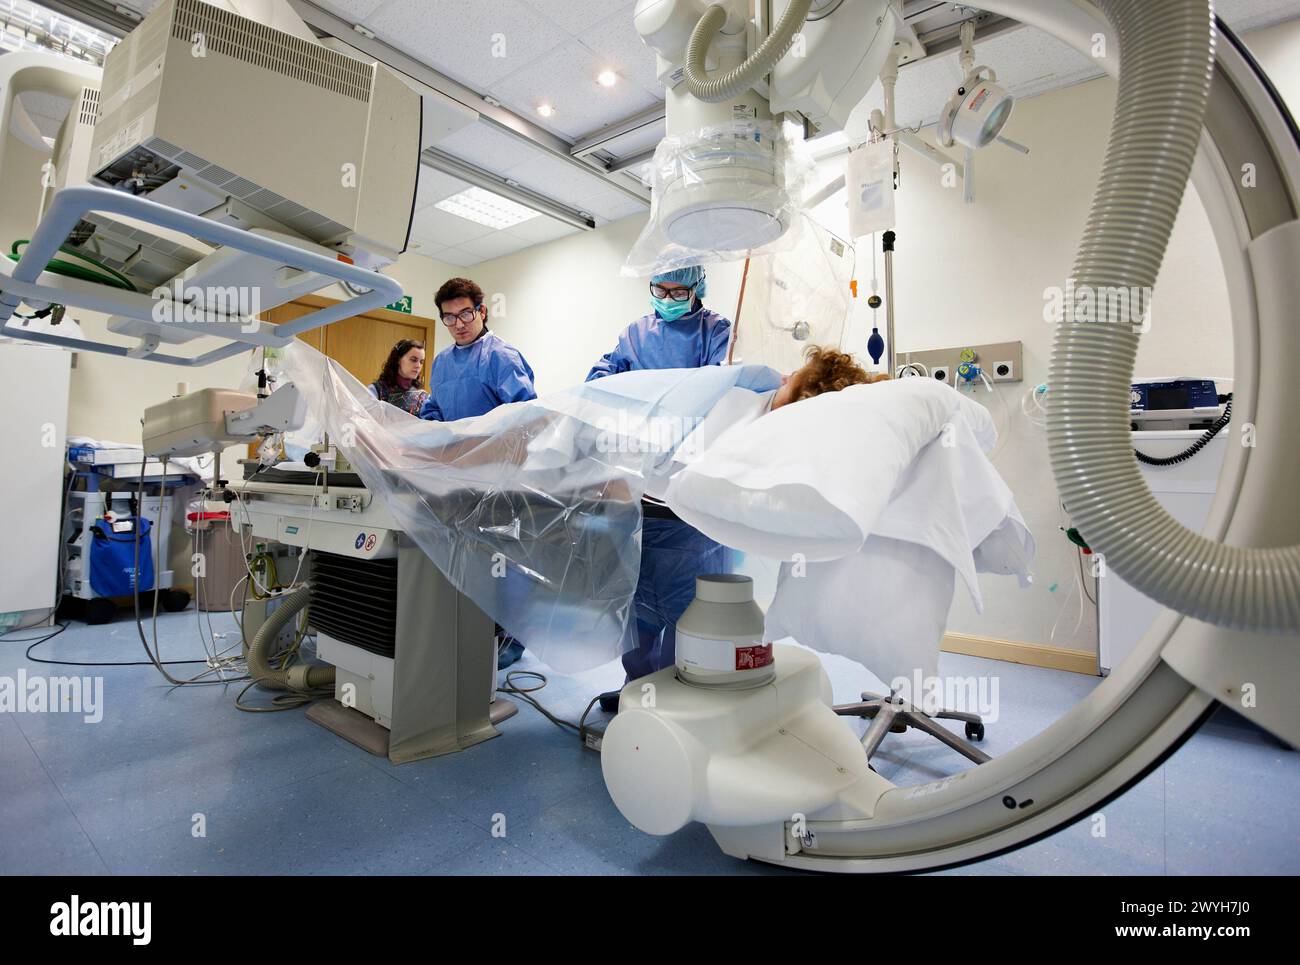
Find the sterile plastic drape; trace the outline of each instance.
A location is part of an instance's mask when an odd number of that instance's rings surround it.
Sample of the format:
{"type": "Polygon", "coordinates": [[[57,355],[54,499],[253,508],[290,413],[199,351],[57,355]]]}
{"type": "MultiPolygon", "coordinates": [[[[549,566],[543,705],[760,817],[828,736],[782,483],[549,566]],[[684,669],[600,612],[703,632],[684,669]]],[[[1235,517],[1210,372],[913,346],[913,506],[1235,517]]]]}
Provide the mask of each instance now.
{"type": "Polygon", "coordinates": [[[285,371],[304,395],[313,416],[346,455],[376,499],[383,500],[399,525],[457,587],[541,659],[562,672],[586,669],[614,658],[624,649],[640,557],[641,497],[654,476],[667,472],[675,451],[724,394],[736,387],[762,392],[778,387],[780,376],[761,366],[626,372],[536,400],[503,406],[483,416],[448,423],[426,422],[374,398],[341,365],[299,342],[285,351],[285,371]]]}
{"type": "Polygon", "coordinates": [[[767,365],[783,372],[792,372],[804,363],[808,347],[841,348],[853,305],[850,286],[855,266],[855,247],[805,216],[805,225],[794,247],[751,259],[741,311],[735,319],[734,361],[767,365]]]}

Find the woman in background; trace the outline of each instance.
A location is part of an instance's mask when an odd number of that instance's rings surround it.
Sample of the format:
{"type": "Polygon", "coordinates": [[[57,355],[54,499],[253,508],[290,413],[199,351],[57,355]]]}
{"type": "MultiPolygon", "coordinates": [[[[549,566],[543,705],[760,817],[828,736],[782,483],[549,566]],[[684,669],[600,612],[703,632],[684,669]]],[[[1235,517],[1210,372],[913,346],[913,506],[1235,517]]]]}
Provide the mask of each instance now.
{"type": "Polygon", "coordinates": [[[391,350],[379,376],[369,387],[370,394],[378,400],[386,402],[417,416],[429,396],[429,392],[424,388],[421,380],[425,359],[425,342],[411,339],[402,339],[397,342],[391,350]]]}

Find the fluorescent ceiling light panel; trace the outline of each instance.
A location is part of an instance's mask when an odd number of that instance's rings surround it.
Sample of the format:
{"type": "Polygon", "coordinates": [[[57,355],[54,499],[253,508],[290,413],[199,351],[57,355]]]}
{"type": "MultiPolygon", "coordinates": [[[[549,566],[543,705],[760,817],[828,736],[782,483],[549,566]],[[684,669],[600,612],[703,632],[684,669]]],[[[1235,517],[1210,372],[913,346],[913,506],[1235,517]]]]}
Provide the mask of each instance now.
{"type": "Polygon", "coordinates": [[[523,205],[475,186],[436,203],[435,207],[446,212],[495,229],[505,229],[538,216],[538,212],[523,205]]]}
{"type": "Polygon", "coordinates": [[[105,55],[118,42],[116,38],[36,4],[19,0],[0,0],[0,48],[16,50],[45,50],[102,66],[105,55]]]}

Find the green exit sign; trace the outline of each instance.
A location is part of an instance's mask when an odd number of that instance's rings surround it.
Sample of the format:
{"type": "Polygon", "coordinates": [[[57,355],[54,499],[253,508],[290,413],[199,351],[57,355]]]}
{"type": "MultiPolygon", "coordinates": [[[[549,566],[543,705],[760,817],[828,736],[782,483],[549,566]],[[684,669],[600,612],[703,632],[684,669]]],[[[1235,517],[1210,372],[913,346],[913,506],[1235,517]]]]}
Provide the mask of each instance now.
{"type": "Polygon", "coordinates": [[[402,298],[386,306],[387,309],[407,314],[412,314],[412,296],[405,294],[402,298]]]}

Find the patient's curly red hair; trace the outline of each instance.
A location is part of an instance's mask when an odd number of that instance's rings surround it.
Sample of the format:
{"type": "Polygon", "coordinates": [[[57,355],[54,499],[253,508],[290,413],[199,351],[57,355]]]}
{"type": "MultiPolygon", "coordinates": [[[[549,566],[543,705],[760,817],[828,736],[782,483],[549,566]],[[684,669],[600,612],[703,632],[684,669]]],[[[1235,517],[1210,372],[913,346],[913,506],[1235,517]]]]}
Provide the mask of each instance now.
{"type": "Polygon", "coordinates": [[[887,373],[873,374],[868,372],[855,362],[851,355],[829,348],[813,346],[806,351],[806,362],[792,377],[796,383],[791,401],[799,401],[829,392],[839,391],[851,385],[868,384],[889,379],[887,373]]]}

